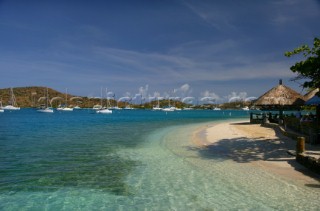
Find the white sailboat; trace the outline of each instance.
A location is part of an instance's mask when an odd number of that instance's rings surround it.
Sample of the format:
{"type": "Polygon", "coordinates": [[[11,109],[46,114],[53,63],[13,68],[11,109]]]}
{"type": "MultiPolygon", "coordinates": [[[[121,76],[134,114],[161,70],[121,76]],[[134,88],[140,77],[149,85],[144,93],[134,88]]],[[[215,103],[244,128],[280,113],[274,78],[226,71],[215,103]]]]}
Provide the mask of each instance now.
{"type": "Polygon", "coordinates": [[[52,108],[51,107],[47,107],[42,109],[37,110],[38,112],[45,113],[53,113],[54,112],[52,108]]]}
{"type": "MultiPolygon", "coordinates": [[[[102,90],[101,88],[101,108],[99,109],[97,109],[96,113],[107,114],[113,113],[112,112],[112,110],[111,110],[106,107],[104,107],[102,106],[103,104],[102,90]]],[[[107,94],[107,89],[106,92],[107,94]]]]}
{"type": "Polygon", "coordinates": [[[68,107],[64,107],[58,110],[62,111],[73,111],[73,108],[68,107]]]}
{"type": "Polygon", "coordinates": [[[160,108],[159,96],[158,98],[157,96],[157,106],[154,106],[152,110],[156,110],[157,111],[162,110],[162,108],[160,108]]]}
{"type": "Polygon", "coordinates": [[[172,112],[170,111],[175,111],[175,107],[171,106],[170,103],[170,96],[168,99],[168,107],[162,109],[162,111],[167,111],[165,112],[169,111],[172,112]]]}
{"type": "Polygon", "coordinates": [[[2,107],[2,109],[7,110],[20,110],[20,107],[17,107],[16,99],[14,95],[13,90],[14,89],[10,88],[10,96],[9,105],[5,106],[6,107],[2,107]]]}
{"type": "Polygon", "coordinates": [[[242,108],[242,110],[249,111],[251,109],[247,106],[246,106],[242,108]]]}
{"type": "Polygon", "coordinates": [[[46,97],[44,97],[46,101],[46,103],[44,107],[43,107],[36,111],[43,113],[52,113],[54,112],[52,108],[53,107],[49,107],[49,102],[48,87],[46,90],[46,97]]]}
{"type": "Polygon", "coordinates": [[[118,102],[115,97],[115,94],[113,94],[113,101],[114,101],[116,105],[110,107],[109,110],[120,110],[123,109],[118,106],[118,102]]]}
{"type": "Polygon", "coordinates": [[[80,97],[72,97],[69,99],[71,103],[72,102],[75,100],[76,100],[77,105],[73,107],[74,110],[78,110],[82,108],[77,104],[81,101],[78,101],[83,99],[80,97]]]}
{"type": "Polygon", "coordinates": [[[103,108],[101,109],[96,111],[97,113],[106,114],[111,114],[112,112],[112,110],[110,110],[107,108],[103,108]]]}
{"type": "Polygon", "coordinates": [[[0,101],[0,113],[4,112],[4,110],[2,106],[2,98],[0,101]]]}
{"type": "Polygon", "coordinates": [[[67,101],[68,103],[67,90],[66,88],[65,101],[65,105],[62,107],[58,107],[57,110],[62,111],[73,111],[73,108],[69,107],[68,106],[67,101]]]}
{"type": "Polygon", "coordinates": [[[174,111],[176,110],[172,107],[166,107],[168,108],[163,108],[162,111],[171,111],[169,112],[174,111]]]}
{"type": "Polygon", "coordinates": [[[157,110],[155,111],[159,110],[162,110],[162,108],[158,107],[153,107],[152,111],[153,110],[157,110]]]}

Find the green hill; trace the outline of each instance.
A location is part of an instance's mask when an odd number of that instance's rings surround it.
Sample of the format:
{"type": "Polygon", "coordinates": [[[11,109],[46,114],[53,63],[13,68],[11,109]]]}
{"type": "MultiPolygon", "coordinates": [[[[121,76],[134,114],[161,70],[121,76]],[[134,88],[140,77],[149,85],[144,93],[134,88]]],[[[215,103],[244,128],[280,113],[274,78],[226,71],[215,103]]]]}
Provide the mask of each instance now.
{"type": "MultiPolygon", "coordinates": [[[[14,87],[13,92],[17,103],[19,107],[37,107],[45,102],[39,98],[46,96],[46,87],[41,87],[33,86],[31,87],[14,87]]],[[[92,107],[96,104],[99,104],[100,99],[90,99],[86,97],[82,97],[68,94],[66,98],[71,99],[73,97],[80,97],[80,98],[69,101],[67,105],[74,105],[72,106],[78,105],[81,107],[92,107]]],[[[48,88],[49,99],[56,97],[61,97],[53,102],[51,106],[56,107],[60,104],[64,104],[66,99],[65,93],[59,92],[51,88],[48,88]]],[[[4,106],[8,104],[10,99],[10,88],[0,89],[0,99],[3,105],[4,106]]]]}

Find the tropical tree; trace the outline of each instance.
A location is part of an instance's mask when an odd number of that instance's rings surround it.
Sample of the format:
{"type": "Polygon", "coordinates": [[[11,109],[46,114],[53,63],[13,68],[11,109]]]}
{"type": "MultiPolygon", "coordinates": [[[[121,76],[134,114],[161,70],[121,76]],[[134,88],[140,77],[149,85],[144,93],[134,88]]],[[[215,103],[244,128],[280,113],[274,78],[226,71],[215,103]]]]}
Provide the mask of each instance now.
{"type": "MultiPolygon", "coordinates": [[[[320,39],[318,38],[314,38],[313,47],[311,48],[307,45],[303,45],[289,52],[285,52],[285,56],[290,57],[294,55],[301,54],[305,57],[305,60],[298,62],[297,62],[292,66],[290,67],[291,71],[298,74],[293,80],[304,80],[304,81],[302,85],[304,88],[320,88],[320,39]]],[[[320,96],[320,91],[316,94],[320,96]]]]}

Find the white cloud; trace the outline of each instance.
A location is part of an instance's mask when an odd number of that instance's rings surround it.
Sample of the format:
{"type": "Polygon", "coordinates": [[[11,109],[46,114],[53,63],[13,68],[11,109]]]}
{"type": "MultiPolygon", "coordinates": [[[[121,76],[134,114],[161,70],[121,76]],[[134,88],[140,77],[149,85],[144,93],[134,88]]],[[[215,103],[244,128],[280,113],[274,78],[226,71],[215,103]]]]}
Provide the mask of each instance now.
{"type": "MultiPolygon", "coordinates": [[[[288,70],[288,65],[284,62],[279,61],[265,60],[266,56],[262,54],[253,58],[250,56],[240,56],[231,54],[216,60],[212,59],[203,60],[203,58],[198,58],[198,56],[191,53],[193,48],[198,48],[197,52],[203,50],[203,54],[210,51],[207,46],[201,45],[193,46],[189,49],[183,48],[184,52],[181,51],[176,54],[186,54],[182,56],[171,54],[170,55],[155,53],[143,53],[132,51],[108,48],[100,48],[95,51],[96,55],[99,56],[104,63],[114,69],[118,68],[124,74],[109,75],[109,78],[114,78],[120,80],[121,76],[130,74],[130,80],[141,80],[142,77],[144,80],[162,82],[168,81],[168,79],[175,81],[179,81],[182,79],[186,81],[209,80],[218,81],[227,80],[263,78],[292,76],[288,70]]],[[[123,77],[124,80],[128,79],[128,77],[123,77]]],[[[211,56],[214,58],[215,53],[211,56]]]]}

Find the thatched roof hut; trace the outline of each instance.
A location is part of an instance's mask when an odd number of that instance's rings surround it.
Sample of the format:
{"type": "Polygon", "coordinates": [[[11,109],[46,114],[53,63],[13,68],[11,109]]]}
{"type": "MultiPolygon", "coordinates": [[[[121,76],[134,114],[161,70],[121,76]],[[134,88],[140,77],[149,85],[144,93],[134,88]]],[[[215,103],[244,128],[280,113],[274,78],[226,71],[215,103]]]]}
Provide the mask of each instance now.
{"type": "Polygon", "coordinates": [[[314,89],[304,95],[304,100],[307,101],[314,97],[319,91],[319,88],[315,88],[317,89],[314,89]]]}
{"type": "Polygon", "coordinates": [[[255,103],[256,106],[259,106],[265,109],[269,109],[272,110],[276,109],[279,110],[279,108],[284,109],[289,109],[296,108],[303,105],[305,101],[303,96],[297,92],[290,88],[282,84],[282,80],[279,80],[279,85],[278,85],[274,87],[258,98],[256,102],[255,103]]]}

